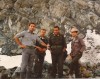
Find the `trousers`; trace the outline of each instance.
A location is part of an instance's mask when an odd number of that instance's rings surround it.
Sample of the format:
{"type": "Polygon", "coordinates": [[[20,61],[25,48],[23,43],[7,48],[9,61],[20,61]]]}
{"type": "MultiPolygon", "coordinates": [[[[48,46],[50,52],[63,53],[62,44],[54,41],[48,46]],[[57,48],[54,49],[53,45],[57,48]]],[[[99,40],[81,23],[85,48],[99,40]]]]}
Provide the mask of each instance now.
{"type": "Polygon", "coordinates": [[[23,48],[22,55],[22,59],[21,68],[20,79],[29,79],[31,77],[33,65],[34,59],[35,58],[34,55],[35,57],[34,49],[26,48],[24,50],[23,48]]]}
{"type": "Polygon", "coordinates": [[[61,78],[62,78],[63,74],[63,53],[61,49],[60,51],[58,50],[54,51],[51,52],[52,62],[52,70],[51,75],[54,79],[55,78],[57,73],[58,73],[58,77],[61,78]]]}
{"type": "Polygon", "coordinates": [[[79,59],[82,57],[82,54],[77,54],[76,56],[72,57],[72,63],[71,61],[69,68],[70,66],[70,70],[69,74],[72,75],[74,71],[75,73],[75,77],[77,78],[81,78],[80,69],[79,59]]]}
{"type": "Polygon", "coordinates": [[[37,55],[37,59],[35,59],[35,63],[34,70],[36,78],[42,78],[42,75],[43,65],[45,54],[45,52],[41,53],[38,52],[36,55],[37,55]]]}

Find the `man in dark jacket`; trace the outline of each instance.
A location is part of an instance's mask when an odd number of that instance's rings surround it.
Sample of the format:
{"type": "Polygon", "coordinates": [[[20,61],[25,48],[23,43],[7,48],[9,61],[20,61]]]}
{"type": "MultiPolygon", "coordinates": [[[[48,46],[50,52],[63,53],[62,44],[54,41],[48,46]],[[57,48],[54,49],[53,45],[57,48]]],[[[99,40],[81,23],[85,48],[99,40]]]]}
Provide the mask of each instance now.
{"type": "Polygon", "coordinates": [[[70,56],[72,57],[72,61],[70,65],[70,70],[69,74],[72,75],[74,70],[75,72],[75,76],[76,78],[80,78],[81,77],[80,72],[79,68],[80,70],[79,60],[82,56],[83,52],[85,49],[85,44],[82,38],[78,37],[78,29],[74,27],[71,29],[72,40],[71,47],[71,51],[70,56]]]}
{"type": "Polygon", "coordinates": [[[63,54],[66,49],[66,44],[64,36],[61,34],[60,35],[60,30],[58,26],[55,26],[53,30],[53,34],[50,35],[49,40],[50,49],[51,53],[52,61],[52,71],[51,75],[54,79],[55,78],[57,73],[58,73],[58,77],[61,78],[62,78],[63,74],[63,54]]]}
{"type": "MultiPolygon", "coordinates": [[[[34,68],[35,78],[42,78],[42,72],[43,66],[44,58],[46,54],[45,52],[47,48],[43,46],[38,42],[36,42],[36,47],[37,45],[40,49],[41,50],[36,49],[36,55],[35,64],[34,68]]],[[[46,36],[45,37],[46,31],[46,29],[42,29],[40,30],[40,34],[39,38],[46,44],[48,44],[48,40],[46,36]]]]}

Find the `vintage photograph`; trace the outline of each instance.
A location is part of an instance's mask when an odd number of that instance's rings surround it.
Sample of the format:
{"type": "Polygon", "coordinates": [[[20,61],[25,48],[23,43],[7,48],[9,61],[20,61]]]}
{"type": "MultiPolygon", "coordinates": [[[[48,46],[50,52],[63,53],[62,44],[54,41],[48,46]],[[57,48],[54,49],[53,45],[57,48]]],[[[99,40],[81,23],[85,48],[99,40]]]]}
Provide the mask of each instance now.
{"type": "Polygon", "coordinates": [[[0,79],[77,79],[82,78],[99,79],[100,77],[100,0],[0,0],[0,79]]]}

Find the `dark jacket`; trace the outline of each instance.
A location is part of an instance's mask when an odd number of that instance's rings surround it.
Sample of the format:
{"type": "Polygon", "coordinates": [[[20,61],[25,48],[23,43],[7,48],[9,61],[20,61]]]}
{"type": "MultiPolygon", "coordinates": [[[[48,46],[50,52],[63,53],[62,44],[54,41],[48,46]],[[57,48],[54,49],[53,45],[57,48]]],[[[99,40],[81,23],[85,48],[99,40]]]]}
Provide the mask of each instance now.
{"type": "Polygon", "coordinates": [[[59,51],[59,47],[60,48],[64,49],[62,48],[67,47],[66,44],[64,36],[61,34],[57,35],[51,34],[49,38],[49,42],[51,50],[54,49],[58,49],[59,51]]]}
{"type": "Polygon", "coordinates": [[[72,41],[71,46],[71,56],[74,56],[80,53],[82,54],[86,47],[84,42],[82,38],[77,37],[72,41]]]}
{"type": "MultiPolygon", "coordinates": [[[[43,37],[39,36],[40,39],[46,44],[48,44],[48,38],[47,37],[43,37]]],[[[42,48],[46,48],[46,47],[41,45],[40,43],[36,41],[36,46],[38,46],[42,48]]],[[[37,55],[40,54],[44,55],[46,53],[40,53],[37,48],[36,53],[37,55]]]]}

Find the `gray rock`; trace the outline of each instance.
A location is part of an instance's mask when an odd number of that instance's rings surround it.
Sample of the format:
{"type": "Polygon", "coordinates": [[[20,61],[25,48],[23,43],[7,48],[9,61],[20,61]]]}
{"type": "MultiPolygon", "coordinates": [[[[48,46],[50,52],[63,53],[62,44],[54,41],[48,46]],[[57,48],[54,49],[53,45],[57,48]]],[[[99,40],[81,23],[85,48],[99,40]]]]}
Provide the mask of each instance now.
{"type": "Polygon", "coordinates": [[[0,72],[2,72],[2,70],[6,70],[7,69],[3,66],[0,66],[0,72]]]}
{"type": "Polygon", "coordinates": [[[20,77],[20,67],[17,67],[13,74],[12,73],[12,78],[15,79],[20,77]]]}
{"type": "Polygon", "coordinates": [[[100,68],[99,68],[95,70],[95,74],[96,76],[100,76],[100,68]]]}

